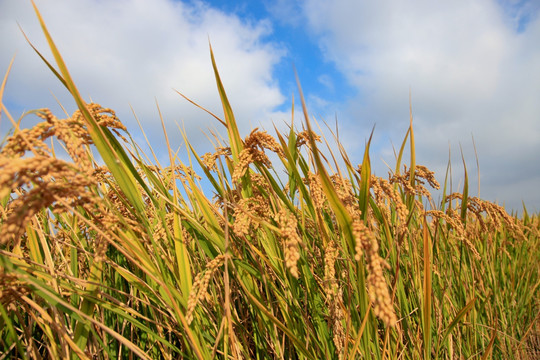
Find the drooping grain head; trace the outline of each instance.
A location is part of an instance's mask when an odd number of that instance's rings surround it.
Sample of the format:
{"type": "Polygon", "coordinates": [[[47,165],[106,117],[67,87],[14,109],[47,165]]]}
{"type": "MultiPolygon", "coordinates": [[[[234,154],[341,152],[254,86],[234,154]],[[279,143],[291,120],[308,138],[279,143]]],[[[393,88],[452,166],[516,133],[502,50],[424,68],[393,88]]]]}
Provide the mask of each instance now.
{"type": "Polygon", "coordinates": [[[285,265],[293,277],[299,278],[299,274],[297,264],[297,262],[300,258],[299,247],[301,243],[301,239],[298,233],[296,217],[287,210],[281,209],[276,215],[274,219],[278,223],[281,233],[285,261],[285,265]]]}
{"type": "Polygon", "coordinates": [[[185,315],[186,321],[189,325],[193,320],[193,313],[198,303],[205,298],[207,292],[208,286],[213,275],[218,268],[222,265],[225,260],[225,255],[218,255],[206,265],[206,270],[198,274],[195,279],[188,299],[187,305],[187,309],[185,315]]]}
{"type": "Polygon", "coordinates": [[[270,150],[282,157],[283,157],[283,151],[275,139],[264,131],[258,131],[258,129],[254,129],[246,138],[244,142],[244,149],[240,152],[239,161],[235,168],[232,176],[233,182],[239,184],[241,179],[245,174],[250,164],[256,162],[260,163],[267,168],[271,168],[272,166],[271,162],[266,154],[265,155],[264,149],[270,150]]]}
{"type": "Polygon", "coordinates": [[[386,262],[382,259],[378,253],[379,247],[375,234],[359,219],[354,219],[352,227],[353,234],[356,240],[356,252],[355,259],[358,261],[364,256],[368,274],[367,279],[367,283],[370,299],[373,304],[373,310],[376,316],[380,318],[386,325],[392,327],[396,325],[397,319],[386,281],[384,277],[382,269],[388,266],[386,262]]]}

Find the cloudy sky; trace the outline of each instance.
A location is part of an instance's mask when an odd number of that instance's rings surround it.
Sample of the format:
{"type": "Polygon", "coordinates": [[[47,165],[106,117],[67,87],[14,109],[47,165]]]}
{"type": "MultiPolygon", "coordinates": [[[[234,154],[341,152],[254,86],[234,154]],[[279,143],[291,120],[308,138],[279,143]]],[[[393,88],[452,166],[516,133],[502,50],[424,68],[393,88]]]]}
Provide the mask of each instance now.
{"type": "MultiPolygon", "coordinates": [[[[375,124],[375,131],[371,156],[376,175],[387,176],[387,164],[394,166],[393,147],[399,148],[409,124],[409,93],[412,101],[418,162],[436,171],[439,180],[443,181],[449,159],[452,165],[453,190],[460,190],[463,180],[460,150],[464,155],[470,177],[471,193],[519,211],[523,200],[529,211],[540,211],[540,4],[535,0],[458,0],[439,2],[427,0],[396,1],[324,0],[239,0],[187,1],[164,0],[36,0],[37,4],[84,98],[115,109],[136,140],[142,141],[131,107],[157,150],[164,149],[156,101],[162,111],[174,147],[183,145],[178,126],[184,127],[193,145],[201,152],[209,151],[209,143],[204,133],[211,129],[224,133],[215,120],[180,97],[174,90],[178,90],[213,112],[222,114],[210,62],[208,40],[212,44],[220,72],[243,136],[256,126],[272,130],[273,122],[282,128],[289,122],[292,96],[298,99],[293,67],[297,68],[310,112],[321,124],[338,125],[341,140],[353,161],[360,164],[364,144],[375,124]],[[474,145],[478,156],[479,171],[476,164],[474,145]],[[476,187],[480,173],[481,188],[476,187]]],[[[16,119],[26,110],[48,107],[63,118],[59,102],[71,113],[75,108],[67,93],[25,41],[18,24],[39,50],[52,61],[29,0],[0,0],[0,71],[4,74],[14,55],[15,59],[2,103],[16,119]]],[[[11,125],[3,113],[0,122],[0,136],[4,136],[11,125]]],[[[22,124],[30,127],[36,119],[27,117],[22,124]]]]}

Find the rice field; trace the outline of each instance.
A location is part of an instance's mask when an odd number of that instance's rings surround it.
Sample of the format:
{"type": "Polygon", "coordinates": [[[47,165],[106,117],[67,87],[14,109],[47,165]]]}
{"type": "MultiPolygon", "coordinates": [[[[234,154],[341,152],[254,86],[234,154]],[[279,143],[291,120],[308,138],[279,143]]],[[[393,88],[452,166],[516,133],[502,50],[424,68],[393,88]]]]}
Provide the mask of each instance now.
{"type": "MultiPolygon", "coordinates": [[[[262,129],[240,134],[212,53],[213,69],[224,115],[216,119],[227,131],[228,139],[216,138],[214,152],[202,154],[184,138],[191,162],[183,163],[176,150],[168,146],[169,162],[163,165],[142,152],[113,110],[82,99],[37,9],[35,9],[55,59],[48,65],[73,96],[79,110],[64,119],[44,108],[24,114],[41,120],[30,129],[21,129],[2,104],[0,116],[13,124],[13,132],[0,144],[0,359],[495,359],[540,359],[540,218],[538,214],[510,214],[499,205],[469,195],[467,176],[460,192],[448,193],[448,183],[439,184],[430,170],[416,161],[412,120],[387,179],[372,175],[368,141],[361,164],[352,163],[339,141],[331,141],[316,133],[302,98],[304,118],[291,120],[290,131],[273,135],[262,129]],[[442,200],[432,200],[432,191],[441,188],[442,200]],[[57,156],[60,149],[70,156],[57,156]]],[[[9,69],[0,88],[1,101],[9,69]]]]}

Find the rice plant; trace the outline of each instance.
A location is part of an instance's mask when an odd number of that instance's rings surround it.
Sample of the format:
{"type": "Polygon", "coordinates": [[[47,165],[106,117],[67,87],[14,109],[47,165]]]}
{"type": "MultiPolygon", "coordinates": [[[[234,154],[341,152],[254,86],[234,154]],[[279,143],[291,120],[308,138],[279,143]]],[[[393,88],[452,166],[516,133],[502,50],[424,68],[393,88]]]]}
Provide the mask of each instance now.
{"type": "Polygon", "coordinates": [[[539,247],[540,220],[538,214],[509,215],[503,207],[469,195],[467,178],[460,193],[447,193],[447,184],[442,184],[443,200],[435,204],[430,191],[440,187],[432,171],[416,162],[412,121],[388,178],[376,177],[371,171],[368,140],[361,165],[352,163],[340,143],[330,144],[314,131],[303,99],[304,122],[274,136],[259,128],[241,137],[211,50],[210,54],[223,108],[223,119],[217,119],[227,128],[228,140],[217,139],[215,151],[200,155],[186,136],[187,148],[196,166],[184,164],[169,145],[169,165],[152,162],[143,154],[113,110],[82,99],[36,7],[36,13],[53,54],[56,66],[41,57],[73,96],[79,110],[62,120],[45,108],[26,113],[42,120],[30,129],[21,129],[2,104],[2,115],[13,123],[13,133],[0,148],[0,358],[165,359],[536,359],[540,356],[539,247]],[[402,157],[407,146],[411,149],[408,165],[402,157]],[[70,159],[56,155],[59,144],[70,159]],[[199,184],[199,177],[212,186],[210,191],[199,184]],[[323,146],[336,152],[321,152],[323,146]]]}

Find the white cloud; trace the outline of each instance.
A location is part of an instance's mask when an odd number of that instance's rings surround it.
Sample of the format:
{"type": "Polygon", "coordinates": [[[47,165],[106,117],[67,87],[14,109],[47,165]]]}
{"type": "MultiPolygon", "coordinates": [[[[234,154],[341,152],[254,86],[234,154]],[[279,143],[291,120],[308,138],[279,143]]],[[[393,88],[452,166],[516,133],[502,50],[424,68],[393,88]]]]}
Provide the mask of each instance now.
{"type": "Polygon", "coordinates": [[[331,91],[334,91],[335,89],[334,84],[331,77],[330,76],[326,74],[323,74],[318,77],[318,82],[327,88],[331,91]]]}
{"type": "Polygon", "coordinates": [[[303,16],[302,12],[301,5],[298,1],[292,0],[262,0],[267,10],[272,14],[275,21],[285,24],[289,25],[296,28],[304,25],[303,16]]]}
{"type": "MultiPolygon", "coordinates": [[[[37,0],[37,5],[83,97],[115,109],[132,130],[137,128],[129,104],[154,140],[153,144],[161,143],[161,127],[155,103],[157,98],[176,146],[180,145],[180,136],[174,124],[183,122],[194,144],[207,141],[198,129],[221,128],[219,123],[174,93],[174,88],[220,116],[222,112],[210,60],[209,43],[210,38],[223,82],[243,133],[249,133],[251,122],[269,116],[285,99],[271,75],[274,65],[283,57],[283,50],[265,39],[273,30],[268,22],[245,23],[237,17],[211,8],[201,2],[186,3],[169,0],[133,0],[111,1],[89,0],[37,0]]],[[[55,102],[51,90],[71,112],[74,108],[73,103],[51,73],[27,44],[17,26],[17,21],[37,48],[52,60],[37,20],[29,1],[7,0],[0,3],[1,56],[0,69],[5,70],[12,55],[17,54],[4,97],[5,103],[30,109],[42,107],[54,107],[55,102]]],[[[8,124],[1,124],[4,132],[8,124]]]]}
{"type": "Polygon", "coordinates": [[[358,142],[358,133],[368,134],[367,130],[376,122],[376,149],[386,146],[387,150],[375,152],[374,157],[383,155],[392,165],[391,150],[388,150],[389,138],[399,147],[409,122],[408,95],[411,88],[418,161],[433,167],[443,177],[448,157],[449,141],[452,148],[454,169],[461,167],[458,144],[462,144],[473,183],[475,163],[471,137],[473,133],[479,156],[482,181],[487,187],[481,194],[488,199],[504,201],[509,207],[520,208],[522,199],[539,209],[540,163],[536,159],[540,149],[540,77],[538,40],[540,36],[540,18],[537,11],[525,19],[520,8],[510,12],[493,0],[474,1],[460,0],[448,2],[416,1],[411,2],[381,1],[376,2],[339,0],[331,2],[320,0],[307,0],[304,5],[304,11],[311,29],[320,39],[320,45],[328,60],[333,61],[359,91],[360,97],[350,101],[342,126],[358,130],[344,132],[351,147],[358,142]]]}
{"type": "MultiPolygon", "coordinates": [[[[503,201],[510,207],[519,208],[522,199],[540,211],[540,166],[536,158],[540,150],[540,51],[537,45],[540,34],[540,8],[534,1],[522,2],[495,0],[433,2],[426,0],[408,2],[380,1],[313,0],[265,2],[275,21],[296,31],[306,25],[312,39],[317,39],[324,56],[344,74],[358,95],[344,104],[332,104],[306,91],[311,114],[332,124],[337,112],[341,139],[349,150],[361,154],[372,127],[376,122],[372,155],[379,176],[387,172],[380,158],[393,165],[391,142],[399,148],[409,122],[409,88],[412,95],[418,161],[432,168],[442,177],[445,172],[450,144],[455,175],[461,167],[460,144],[466,157],[472,184],[476,182],[474,153],[471,138],[474,134],[482,176],[482,197],[503,201]]],[[[178,96],[171,88],[177,89],[218,115],[222,113],[209,58],[208,37],[212,42],[220,72],[243,135],[259,125],[271,131],[273,122],[283,130],[291,114],[274,110],[286,101],[272,75],[274,67],[284,58],[286,51],[272,37],[272,24],[267,21],[249,21],[219,11],[199,1],[145,0],[37,0],[37,4],[83,96],[115,109],[133,131],[136,127],[129,103],[150,134],[152,145],[162,144],[161,129],[154,99],[158,99],[175,148],[182,142],[174,124],[183,122],[195,147],[208,143],[200,130],[222,125],[178,96]]],[[[36,46],[52,60],[29,1],[1,0],[0,5],[0,70],[4,72],[13,54],[18,53],[3,100],[9,107],[30,109],[51,106],[59,114],[52,92],[71,112],[75,108],[67,93],[25,41],[17,26],[18,22],[36,46]]],[[[337,80],[320,73],[319,84],[333,85],[338,94],[337,80]]],[[[7,119],[2,115],[0,133],[8,128],[7,119]]],[[[299,127],[301,116],[294,123],[299,127]]]]}

